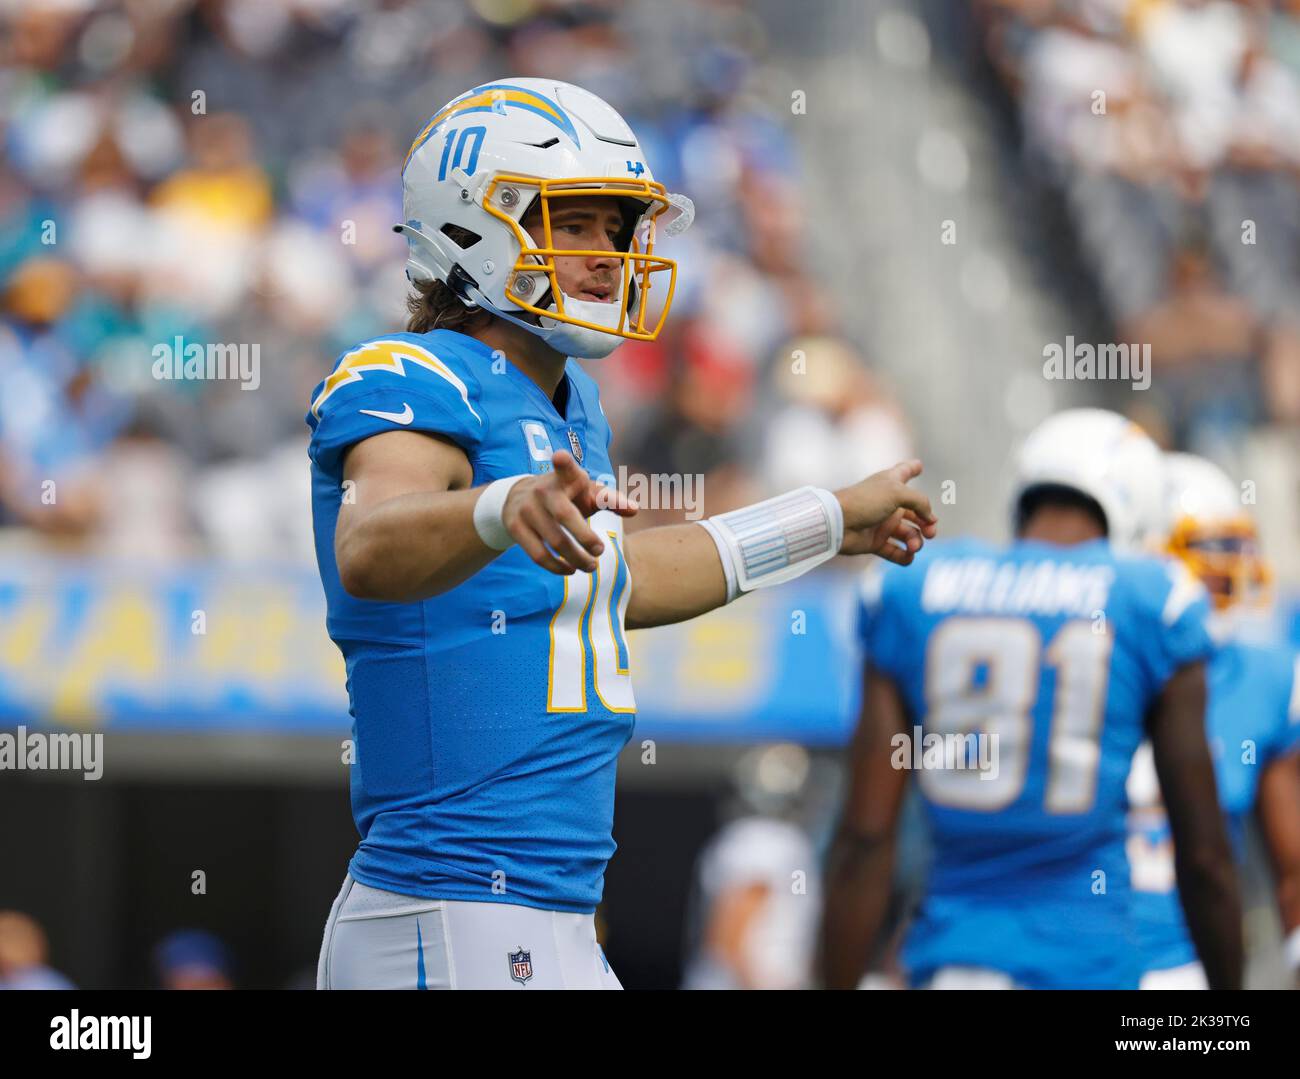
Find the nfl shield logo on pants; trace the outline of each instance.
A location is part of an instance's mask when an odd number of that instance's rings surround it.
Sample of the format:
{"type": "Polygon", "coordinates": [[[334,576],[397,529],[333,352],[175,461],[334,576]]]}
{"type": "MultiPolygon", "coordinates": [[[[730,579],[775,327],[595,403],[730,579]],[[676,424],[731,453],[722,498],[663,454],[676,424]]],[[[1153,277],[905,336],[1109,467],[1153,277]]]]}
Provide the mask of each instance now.
{"type": "Polygon", "coordinates": [[[531,952],[521,949],[508,953],[512,980],[524,985],[533,975],[533,969],[531,961],[531,952]]]}

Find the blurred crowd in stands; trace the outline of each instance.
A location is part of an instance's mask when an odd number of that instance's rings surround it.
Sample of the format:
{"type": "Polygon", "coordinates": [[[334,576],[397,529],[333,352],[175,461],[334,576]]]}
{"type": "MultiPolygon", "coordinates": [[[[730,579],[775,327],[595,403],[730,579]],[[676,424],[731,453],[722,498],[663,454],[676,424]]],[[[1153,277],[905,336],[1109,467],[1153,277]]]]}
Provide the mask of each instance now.
{"type": "MultiPolygon", "coordinates": [[[[403,242],[389,230],[400,217],[400,164],[409,139],[444,101],[486,79],[561,73],[612,101],[638,130],[658,179],[696,200],[697,226],[663,248],[682,265],[673,314],[659,342],[625,344],[610,362],[593,365],[616,436],[614,460],[634,474],[704,474],[710,514],[799,482],[844,483],[912,451],[907,423],[839,323],[810,263],[800,161],[782,92],[770,92],[773,44],[743,0],[619,4],[613,0],[14,0],[0,14],[0,520],[0,543],[161,561],[189,556],[310,558],[304,413],[312,387],[351,344],[404,326],[403,242]],[[157,379],[155,350],[176,344],[257,347],[258,382],[157,379]]],[[[1125,405],[1168,443],[1219,457],[1258,424],[1300,422],[1300,0],[972,0],[987,55],[1020,112],[1025,168],[1059,193],[1115,342],[1151,343],[1156,377],[1152,391],[1125,405]]]]}
{"type": "MultiPolygon", "coordinates": [[[[801,158],[791,135],[787,79],[766,80],[774,49],[744,0],[9,0],[0,18],[0,550],[70,551],[159,563],[189,557],[310,559],[306,411],[312,389],[346,348],[406,324],[400,168],[408,142],[443,103],[471,86],[506,76],[561,76],[606,98],[632,122],[658,180],[695,200],[696,225],[662,249],[681,263],[672,316],[658,342],[626,342],[610,360],[592,365],[615,436],[613,460],[635,474],[704,475],[708,514],[808,482],[837,488],[911,453],[910,428],[881,380],[841,330],[810,256],[801,158]],[[175,343],[258,347],[256,390],[237,380],[159,380],[154,357],[175,343]]],[[[1264,424],[1300,426],[1300,0],[970,0],[986,55],[1019,112],[1024,169],[1059,194],[1115,342],[1150,342],[1156,369],[1151,393],[1124,401],[1165,442],[1223,459],[1248,431],[1264,424]]],[[[733,984],[718,954],[785,987],[806,982],[814,927],[774,903],[754,951],[740,954],[735,911],[809,861],[806,835],[758,801],[708,845],[697,868],[687,985],[733,984]]],[[[202,930],[178,930],[153,953],[155,983],[170,988],[228,988],[239,980],[226,944],[202,930]]],[[[27,914],[0,910],[0,989],[68,986],[50,965],[44,930],[27,914]]],[[[781,776],[800,772],[784,751],[761,758],[781,776]]],[[[634,528],[680,514],[647,510],[634,528]]]]}
{"type": "MultiPolygon", "coordinates": [[[[203,930],[181,929],[171,933],[157,943],[151,955],[150,975],[152,987],[170,990],[233,989],[233,960],[228,948],[219,938],[203,930]]],[[[49,965],[48,944],[45,930],[34,918],[22,912],[0,909],[0,990],[63,990],[77,988],[68,978],[49,965]]]]}
{"type": "Polygon", "coordinates": [[[986,52],[1018,106],[1027,166],[1060,192],[1117,342],[1150,342],[1156,381],[1140,418],[1171,443],[1229,461],[1244,433],[1256,425],[1300,423],[1300,0],[976,0],[986,52]]]}
{"type": "Polygon", "coordinates": [[[408,141],[443,102],[484,80],[560,73],[612,101],[638,130],[658,179],[696,200],[698,226],[673,245],[683,267],[668,331],[654,344],[629,343],[597,372],[616,435],[615,459],[634,472],[705,473],[709,513],[791,481],[788,449],[802,446],[807,469],[856,475],[891,462],[907,441],[903,425],[849,345],[833,337],[834,321],[802,262],[799,160],[786,129],[751,94],[766,50],[761,26],[738,0],[625,5],[606,0],[34,0],[7,5],[0,25],[0,526],[15,544],[160,561],[187,556],[311,557],[304,414],[313,385],[357,341],[405,326],[404,242],[389,230],[401,218],[400,166],[408,141]],[[256,345],[260,366],[256,390],[237,381],[159,380],[155,348],[256,345]],[[799,353],[831,356],[815,385],[780,377],[799,353]],[[783,422],[761,444],[756,410],[783,422]]]}

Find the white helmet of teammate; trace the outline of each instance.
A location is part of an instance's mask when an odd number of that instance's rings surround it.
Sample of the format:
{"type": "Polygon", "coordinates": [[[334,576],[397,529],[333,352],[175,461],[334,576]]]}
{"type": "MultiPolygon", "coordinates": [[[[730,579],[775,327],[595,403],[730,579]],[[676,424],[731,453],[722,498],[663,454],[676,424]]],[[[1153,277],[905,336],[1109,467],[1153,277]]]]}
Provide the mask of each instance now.
{"type": "Polygon", "coordinates": [[[1061,486],[1078,491],[1097,502],[1105,517],[1109,542],[1119,551],[1134,552],[1149,544],[1163,524],[1162,452],[1141,427],[1115,412],[1091,408],[1065,410],[1048,418],[1029,434],[1016,456],[1012,511],[1015,518],[1025,493],[1042,486],[1061,486]]]}
{"type": "Polygon", "coordinates": [[[654,340],[666,319],[676,279],[676,262],[654,253],[657,234],[674,235],[687,229],[695,214],[692,202],[655,182],[636,137],[622,117],[602,99],[572,84],[536,78],[510,78],[476,87],[441,108],[415,139],[403,168],[403,223],[394,227],[408,238],[407,276],[413,281],[443,280],[467,305],[481,307],[540,336],[561,353],[582,358],[604,357],[624,339],[654,340]],[[558,198],[603,195],[622,198],[626,225],[613,252],[558,251],[550,240],[550,214],[558,198]],[[555,256],[613,256],[623,261],[619,295],[611,302],[583,301],[563,294],[556,275],[555,256]],[[660,308],[650,325],[647,297],[652,274],[668,271],[660,308]],[[543,237],[539,245],[520,224],[521,219],[540,200],[543,237]]]}
{"type": "Polygon", "coordinates": [[[1207,459],[1187,453],[1165,454],[1165,550],[1181,560],[1207,587],[1220,610],[1242,601],[1261,601],[1271,575],[1259,551],[1258,534],[1254,520],[1246,508],[1240,488],[1219,467],[1207,459]]]}

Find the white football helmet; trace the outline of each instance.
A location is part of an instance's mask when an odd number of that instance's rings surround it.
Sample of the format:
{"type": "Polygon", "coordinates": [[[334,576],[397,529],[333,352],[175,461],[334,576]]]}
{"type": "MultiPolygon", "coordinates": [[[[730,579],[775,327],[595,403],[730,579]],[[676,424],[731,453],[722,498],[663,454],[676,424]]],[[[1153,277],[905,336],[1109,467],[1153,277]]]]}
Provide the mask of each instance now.
{"type": "Polygon", "coordinates": [[[1181,560],[1206,585],[1218,609],[1223,610],[1238,602],[1257,603],[1263,600],[1272,575],[1260,553],[1256,524],[1244,504],[1241,491],[1219,467],[1202,457],[1184,453],[1165,454],[1166,498],[1165,550],[1181,560]]]}
{"type": "Polygon", "coordinates": [[[1098,502],[1105,517],[1109,542],[1118,550],[1133,553],[1148,545],[1161,528],[1163,511],[1162,452],[1140,426],[1116,413],[1101,409],[1085,408],[1062,411],[1048,418],[1029,434],[1016,456],[1012,511],[1015,520],[1023,496],[1035,487],[1062,486],[1080,492],[1098,502]]]}
{"type": "Polygon", "coordinates": [[[549,80],[517,77],[475,87],[440,109],[415,139],[403,168],[403,223],[394,227],[408,238],[407,275],[413,281],[443,280],[467,305],[480,307],[536,333],[562,354],[584,358],[604,357],[624,339],[654,340],[669,310],[676,277],[676,262],[653,253],[658,229],[671,236],[686,230],[694,216],[693,203],[655,183],[635,134],[611,105],[575,85],[549,80]],[[556,250],[551,240],[552,199],[605,194],[624,199],[626,225],[614,252],[556,250]],[[611,302],[583,301],[564,295],[558,284],[555,256],[615,256],[623,261],[619,295],[611,302]],[[649,327],[646,298],[652,274],[667,270],[668,282],[657,317],[649,327]],[[543,237],[539,245],[519,223],[539,199],[543,237]]]}

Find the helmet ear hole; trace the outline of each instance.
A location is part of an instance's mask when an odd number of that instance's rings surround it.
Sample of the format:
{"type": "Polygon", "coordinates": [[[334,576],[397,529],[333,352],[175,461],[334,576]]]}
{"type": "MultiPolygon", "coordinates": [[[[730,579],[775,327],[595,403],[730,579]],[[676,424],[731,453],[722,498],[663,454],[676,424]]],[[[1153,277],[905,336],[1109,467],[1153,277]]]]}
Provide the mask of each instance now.
{"type": "Polygon", "coordinates": [[[479,242],[483,238],[472,230],[450,223],[446,223],[441,227],[440,231],[462,250],[467,250],[479,242]]]}

